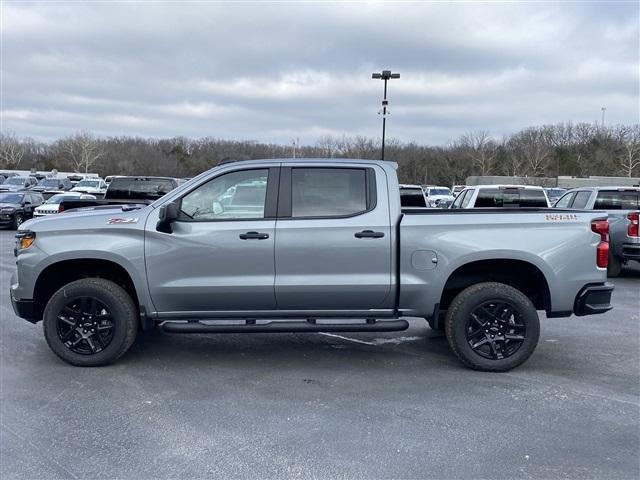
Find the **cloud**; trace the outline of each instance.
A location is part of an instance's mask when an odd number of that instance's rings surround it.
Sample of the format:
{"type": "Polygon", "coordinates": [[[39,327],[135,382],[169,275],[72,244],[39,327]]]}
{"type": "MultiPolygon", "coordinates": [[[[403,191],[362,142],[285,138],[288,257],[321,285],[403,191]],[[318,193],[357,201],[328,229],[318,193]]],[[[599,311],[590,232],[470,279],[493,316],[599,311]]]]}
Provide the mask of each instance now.
{"type": "Polygon", "coordinates": [[[293,136],[308,144],[325,134],[379,136],[380,128],[379,106],[382,82],[370,80],[370,73],[387,67],[401,72],[402,78],[389,83],[391,110],[388,135],[404,140],[432,144],[445,143],[469,130],[486,129],[499,136],[533,124],[597,120],[604,104],[608,123],[637,123],[639,115],[639,6],[633,3],[465,3],[429,4],[398,2],[338,3],[253,3],[79,3],[2,4],[2,130],[13,130],[19,135],[51,139],[86,128],[100,135],[183,136],[209,136],[288,143],[293,136]]]}

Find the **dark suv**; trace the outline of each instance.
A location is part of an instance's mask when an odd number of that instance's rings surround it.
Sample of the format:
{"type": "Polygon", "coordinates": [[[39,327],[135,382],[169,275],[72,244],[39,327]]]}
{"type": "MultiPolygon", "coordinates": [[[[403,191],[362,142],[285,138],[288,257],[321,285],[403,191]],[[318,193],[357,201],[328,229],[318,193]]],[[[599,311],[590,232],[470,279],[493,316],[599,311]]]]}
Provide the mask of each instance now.
{"type": "Polygon", "coordinates": [[[44,202],[42,195],[38,193],[26,192],[0,192],[0,226],[4,227],[8,226],[17,229],[24,221],[33,217],[34,209],[44,202]]]}
{"type": "Polygon", "coordinates": [[[31,176],[14,176],[6,179],[0,186],[0,191],[6,191],[15,192],[20,191],[29,190],[34,187],[37,183],[37,179],[31,176]]]}
{"type": "Polygon", "coordinates": [[[30,190],[38,192],[51,191],[60,192],[65,191],[69,191],[73,186],[70,180],[66,177],[60,178],[53,177],[49,177],[41,180],[36,186],[30,190]]]}

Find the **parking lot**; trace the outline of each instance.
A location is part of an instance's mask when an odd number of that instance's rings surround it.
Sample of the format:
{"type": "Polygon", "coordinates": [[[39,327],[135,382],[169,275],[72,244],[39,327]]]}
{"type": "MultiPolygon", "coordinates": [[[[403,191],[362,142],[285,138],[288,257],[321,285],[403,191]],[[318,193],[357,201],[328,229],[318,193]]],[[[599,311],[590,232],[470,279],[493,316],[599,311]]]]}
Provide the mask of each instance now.
{"type": "Polygon", "coordinates": [[[640,474],[640,267],[634,265],[615,281],[614,310],[598,316],[543,320],[539,347],[531,359],[517,370],[501,374],[475,372],[464,368],[452,354],[443,335],[429,329],[424,319],[412,319],[409,331],[383,334],[281,334],[172,336],[156,331],[141,335],[129,352],[115,366],[91,369],[74,368],[60,361],[47,347],[41,329],[14,316],[7,291],[14,266],[13,231],[0,231],[0,346],[0,477],[5,478],[236,478],[300,477],[305,478],[638,478],[640,474]]]}

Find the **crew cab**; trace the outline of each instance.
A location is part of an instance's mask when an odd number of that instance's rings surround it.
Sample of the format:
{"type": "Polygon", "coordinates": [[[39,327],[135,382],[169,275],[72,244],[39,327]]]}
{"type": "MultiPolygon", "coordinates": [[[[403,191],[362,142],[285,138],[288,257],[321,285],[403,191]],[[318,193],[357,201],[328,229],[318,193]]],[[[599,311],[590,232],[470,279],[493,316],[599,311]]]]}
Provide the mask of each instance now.
{"type": "Polygon", "coordinates": [[[640,237],[639,233],[640,199],[640,187],[587,187],[574,189],[568,192],[556,202],[555,207],[604,211],[608,213],[608,220],[610,225],[609,240],[610,245],[608,267],[608,276],[613,277],[620,275],[624,265],[631,261],[640,262],[640,237]]]}
{"type": "Polygon", "coordinates": [[[409,327],[405,317],[424,317],[433,329],[443,329],[454,353],[465,365],[478,370],[505,371],[520,365],[534,352],[539,336],[538,309],[551,318],[608,312],[613,286],[606,281],[608,223],[606,213],[547,209],[489,209],[457,210],[401,208],[395,163],[379,161],[318,159],[273,159],[226,163],[196,177],[151,204],[140,208],[119,206],[34,219],[22,225],[16,239],[17,270],[11,281],[11,300],[16,314],[34,323],[43,320],[45,338],[55,354],[72,365],[91,366],[108,364],[127,352],[138,332],[158,326],[168,333],[372,332],[400,331],[409,327]]]}

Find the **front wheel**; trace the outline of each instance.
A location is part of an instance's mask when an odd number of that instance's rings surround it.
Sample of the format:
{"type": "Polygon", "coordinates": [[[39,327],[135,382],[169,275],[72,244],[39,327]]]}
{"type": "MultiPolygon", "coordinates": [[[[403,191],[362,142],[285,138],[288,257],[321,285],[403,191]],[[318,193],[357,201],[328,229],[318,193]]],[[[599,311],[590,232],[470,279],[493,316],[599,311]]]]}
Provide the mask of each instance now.
{"type": "Polygon", "coordinates": [[[537,312],[530,299],[518,290],[510,286],[495,282],[478,283],[465,289],[455,297],[448,310],[445,325],[447,339],[453,351],[466,366],[476,370],[501,372],[510,370],[524,363],[532,354],[538,343],[540,328],[537,312]]]}
{"type": "Polygon", "coordinates": [[[15,214],[14,216],[13,225],[13,229],[16,230],[21,226],[23,222],[23,218],[22,214],[15,214]]]}
{"type": "Polygon", "coordinates": [[[138,314],[135,304],[125,290],[115,283],[108,280],[96,278],[85,278],[70,283],[64,286],[53,295],[46,306],[43,317],[44,335],[50,347],[56,355],[66,362],[78,366],[100,366],[112,363],[127,351],[134,342],[138,327],[138,314]]]}

